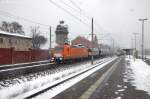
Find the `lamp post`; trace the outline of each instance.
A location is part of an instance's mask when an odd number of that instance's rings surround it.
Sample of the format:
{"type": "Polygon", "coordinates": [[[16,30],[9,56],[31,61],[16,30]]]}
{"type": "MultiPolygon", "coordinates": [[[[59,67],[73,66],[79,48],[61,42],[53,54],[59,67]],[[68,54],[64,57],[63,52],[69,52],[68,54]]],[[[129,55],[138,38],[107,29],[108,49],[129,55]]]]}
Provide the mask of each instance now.
{"type": "Polygon", "coordinates": [[[91,30],[91,36],[92,46],[91,59],[91,63],[93,66],[93,59],[94,61],[93,52],[93,42],[94,44],[93,39],[93,34],[94,36],[93,31],[93,17],[92,19],[91,28],[92,32],[91,30]]]}
{"type": "Polygon", "coordinates": [[[134,57],[134,61],[137,57],[138,55],[138,52],[136,48],[136,38],[138,34],[139,33],[133,33],[135,40],[134,38],[135,43],[134,41],[135,45],[135,47],[133,53],[134,57]]]}
{"type": "Polygon", "coordinates": [[[134,49],[134,43],[133,45],[134,41],[134,40],[131,36],[131,49],[134,49]]]}
{"type": "Polygon", "coordinates": [[[135,51],[136,49],[136,41],[138,33],[133,33],[135,40],[135,51]]]}
{"type": "Polygon", "coordinates": [[[144,19],[140,19],[138,20],[142,22],[142,43],[141,47],[142,55],[142,59],[144,59],[144,22],[149,19],[145,18],[144,19]]]}

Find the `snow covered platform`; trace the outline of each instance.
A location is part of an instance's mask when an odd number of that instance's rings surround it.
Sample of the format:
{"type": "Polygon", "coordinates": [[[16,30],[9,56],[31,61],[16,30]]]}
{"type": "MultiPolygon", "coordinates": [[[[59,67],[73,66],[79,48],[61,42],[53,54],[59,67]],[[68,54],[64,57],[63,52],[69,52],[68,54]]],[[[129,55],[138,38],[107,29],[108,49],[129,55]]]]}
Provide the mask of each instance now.
{"type": "MultiPolygon", "coordinates": [[[[94,72],[100,69],[103,70],[105,66],[118,58],[116,57],[108,57],[106,58],[95,60],[93,65],[92,66],[90,61],[81,63],[78,63],[73,65],[69,65],[65,67],[57,68],[56,69],[44,71],[29,75],[19,78],[13,79],[15,80],[19,83],[14,82],[11,80],[8,81],[11,83],[7,83],[7,81],[1,81],[0,84],[1,85],[0,90],[1,96],[0,94],[0,99],[10,99],[14,98],[19,99],[23,99],[29,97],[38,92],[42,91],[42,90],[53,86],[54,87],[56,86],[56,88],[53,88],[48,92],[48,99],[49,99],[62,92],[66,89],[70,87],[81,80],[90,75],[94,72]],[[72,77],[76,77],[74,79],[66,80],[68,79],[72,77]],[[69,81],[61,84],[62,83],[61,82],[65,81],[65,80],[69,81]],[[58,85],[60,82],[60,85],[57,87],[57,83],[58,85]],[[79,75],[82,74],[84,75],[79,75]],[[29,79],[31,80],[28,80],[29,79]],[[12,83],[14,84],[11,84],[12,83]]],[[[44,98],[41,99],[46,99],[46,96],[44,94],[44,98]]],[[[38,96],[37,99],[39,99],[38,96]]],[[[46,91],[45,93],[47,93],[46,91]]]]}
{"type": "Polygon", "coordinates": [[[15,97],[17,99],[22,99],[28,95],[29,95],[37,91],[39,91],[47,86],[51,85],[69,77],[77,74],[86,70],[90,68],[94,68],[93,69],[67,81],[40,94],[35,97],[31,98],[38,99],[90,99],[150,99],[150,79],[149,81],[150,73],[150,66],[146,64],[146,63],[139,59],[135,59],[131,56],[122,56],[119,58],[108,58],[102,59],[97,61],[95,65],[90,65],[90,63],[86,63],[82,64],[79,66],[74,66],[70,68],[56,72],[53,73],[44,77],[37,78],[36,80],[30,81],[13,86],[8,88],[4,88],[3,90],[0,90],[0,93],[5,93],[1,95],[1,99],[6,99],[11,97],[15,97]]]}
{"type": "Polygon", "coordinates": [[[100,86],[90,98],[91,99],[150,99],[150,66],[146,64],[146,63],[139,59],[135,59],[131,56],[125,56],[118,65],[117,69],[115,71],[108,80],[108,81],[105,82],[103,86],[100,86]]]}
{"type": "MultiPolygon", "coordinates": [[[[100,69],[88,76],[79,82],[68,89],[57,95],[58,96],[53,97],[53,99],[86,99],[90,98],[90,96],[94,93],[96,89],[99,85],[101,82],[102,84],[104,80],[105,82],[105,77],[108,78],[106,77],[110,76],[111,72],[110,74],[111,70],[114,71],[116,66],[112,65],[117,62],[116,61],[115,59],[114,61],[112,61],[104,66],[102,66],[104,67],[100,69]]],[[[119,60],[121,59],[116,59],[119,60]]]]}
{"type": "Polygon", "coordinates": [[[83,80],[79,83],[66,90],[53,98],[54,99],[98,99],[150,99],[150,79],[149,81],[150,73],[150,66],[146,64],[146,63],[139,59],[134,60],[134,59],[131,55],[130,58],[127,56],[126,57],[124,56],[114,64],[113,65],[114,62],[106,66],[102,69],[96,72],[83,80]]]}

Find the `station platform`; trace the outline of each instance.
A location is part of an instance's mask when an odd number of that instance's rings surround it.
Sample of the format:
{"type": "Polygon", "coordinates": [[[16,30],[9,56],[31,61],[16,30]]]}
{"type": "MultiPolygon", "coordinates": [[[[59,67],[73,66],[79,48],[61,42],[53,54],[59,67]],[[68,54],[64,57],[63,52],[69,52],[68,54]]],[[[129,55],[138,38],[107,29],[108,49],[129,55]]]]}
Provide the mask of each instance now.
{"type": "Polygon", "coordinates": [[[84,79],[70,88],[59,94],[52,99],[150,99],[150,96],[144,91],[138,90],[128,82],[126,80],[126,74],[127,63],[124,56],[117,58],[119,59],[113,62],[101,69],[94,73],[88,77],[84,79]]]}

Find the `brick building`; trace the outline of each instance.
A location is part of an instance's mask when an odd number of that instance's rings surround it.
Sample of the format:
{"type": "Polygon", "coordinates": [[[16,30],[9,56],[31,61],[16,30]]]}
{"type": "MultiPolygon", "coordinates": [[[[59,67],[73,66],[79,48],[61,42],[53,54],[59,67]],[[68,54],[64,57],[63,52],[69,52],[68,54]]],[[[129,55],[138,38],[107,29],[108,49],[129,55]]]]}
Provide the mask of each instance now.
{"type": "Polygon", "coordinates": [[[19,51],[28,51],[30,47],[31,49],[32,47],[32,38],[27,36],[22,35],[14,33],[10,33],[2,31],[0,31],[0,48],[14,48],[14,50],[19,51]]]}
{"type": "MultiPolygon", "coordinates": [[[[84,37],[79,36],[77,37],[73,40],[71,41],[72,45],[82,44],[84,46],[88,48],[92,48],[92,42],[84,37]]],[[[98,41],[96,36],[94,37],[93,46],[95,48],[99,48],[99,46],[98,41]]]]}

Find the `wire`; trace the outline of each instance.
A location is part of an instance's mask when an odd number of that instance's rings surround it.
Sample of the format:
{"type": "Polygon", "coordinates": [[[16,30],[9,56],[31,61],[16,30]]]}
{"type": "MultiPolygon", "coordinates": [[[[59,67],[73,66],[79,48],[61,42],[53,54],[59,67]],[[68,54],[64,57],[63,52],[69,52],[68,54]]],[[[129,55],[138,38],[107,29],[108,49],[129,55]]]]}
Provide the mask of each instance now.
{"type": "MultiPolygon", "coordinates": [[[[89,20],[93,19],[92,18],[88,13],[87,15],[87,12],[82,9],[81,8],[80,6],[73,1],[71,0],[69,0],[74,6],[80,10],[80,15],[82,10],[83,14],[82,15],[89,20]]],[[[103,28],[95,21],[94,23],[98,30],[99,28],[101,32],[102,30],[103,32],[103,28]]]]}
{"type": "MultiPolygon", "coordinates": [[[[6,16],[10,18],[15,18],[16,19],[25,21],[36,24],[46,27],[49,27],[50,25],[43,24],[38,22],[33,21],[25,18],[16,16],[10,13],[0,10],[0,12],[2,12],[4,17],[5,16],[6,16]]],[[[72,16],[79,21],[89,27],[90,25],[83,21],[79,18],[67,10],[56,3],[51,0],[49,0],[49,1],[59,8],[63,10],[67,13],[72,16]]],[[[89,15],[85,14],[85,11],[84,11],[75,3],[71,0],[69,0],[72,4],[80,9],[80,11],[77,10],[72,7],[64,2],[65,1],[60,0],[62,3],[71,8],[75,11],[81,14],[81,10],[82,10],[84,14],[82,15],[85,17],[89,20],[91,20],[91,16],[90,18],[89,15]]],[[[100,26],[95,23],[97,22],[94,22],[95,26],[98,27],[98,29],[102,29],[103,28],[97,26],[100,26]]],[[[0,15],[2,15],[1,13],[0,15]]]]}
{"type": "Polygon", "coordinates": [[[79,13],[80,11],[74,8],[66,3],[62,0],[59,0],[60,2],[69,7],[75,11],[79,13]]]}
{"type": "MultiPolygon", "coordinates": [[[[4,16],[7,16],[8,17],[17,19],[25,21],[36,24],[47,27],[50,27],[50,25],[43,24],[38,22],[33,21],[25,18],[16,16],[10,13],[0,10],[0,12],[2,12],[4,16]]],[[[2,15],[1,13],[0,15],[2,15]]]]}
{"type": "Polygon", "coordinates": [[[59,0],[60,2],[69,7],[75,11],[80,14],[80,22],[81,20],[81,10],[78,10],[69,5],[62,0],[59,0]]]}
{"type": "Polygon", "coordinates": [[[89,17],[87,14],[87,12],[86,14],[84,10],[79,7],[81,6],[79,6],[74,2],[72,0],[68,0],[78,9],[80,10],[77,12],[81,14],[89,20],[93,19],[91,18],[93,17],[89,17]],[[81,13],[82,11],[83,13],[84,14],[81,13]]]}
{"type": "Polygon", "coordinates": [[[73,14],[58,4],[54,2],[51,0],[48,1],[50,2],[56,6],[57,7],[61,9],[73,17],[77,20],[89,27],[90,25],[86,23],[85,22],[80,20],[81,19],[77,17],[73,14]]]}
{"type": "MultiPolygon", "coordinates": [[[[83,15],[88,21],[91,21],[92,17],[89,16],[89,15],[87,15],[87,13],[84,11],[75,3],[72,0],[69,0],[74,6],[78,7],[78,9],[80,9],[80,11],[78,11],[75,9],[74,8],[64,2],[64,1],[60,0],[62,4],[62,3],[67,6],[74,10],[74,11],[78,12],[81,15],[81,11],[83,11],[84,14],[83,15]]],[[[52,3],[59,8],[65,11],[67,13],[75,18],[76,19],[89,27],[91,26],[83,21],[82,20],[74,15],[75,15],[68,11],[68,10],[66,10],[66,9],[59,5],[60,5],[52,1],[52,0],[49,0],[52,3]]],[[[95,22],[94,23],[96,27],[94,27],[96,30],[98,32],[100,28],[100,31],[103,30],[102,27],[100,26],[95,22]],[[97,28],[96,28],[97,27],[97,28]]]]}
{"type": "Polygon", "coordinates": [[[79,7],[76,3],[71,0],[69,0],[74,6],[80,10],[81,10],[80,5],[79,7]]]}

